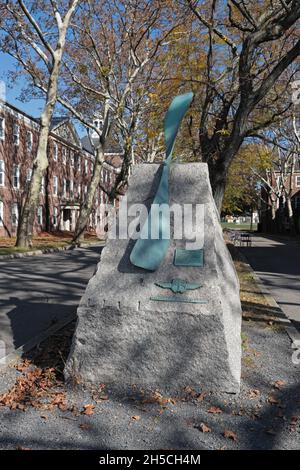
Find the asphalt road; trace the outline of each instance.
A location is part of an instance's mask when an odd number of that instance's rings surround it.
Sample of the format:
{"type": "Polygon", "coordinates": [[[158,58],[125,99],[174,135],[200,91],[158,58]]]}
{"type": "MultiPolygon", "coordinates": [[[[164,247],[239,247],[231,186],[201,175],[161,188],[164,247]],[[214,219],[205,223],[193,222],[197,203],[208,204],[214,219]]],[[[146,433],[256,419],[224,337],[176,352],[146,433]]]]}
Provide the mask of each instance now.
{"type": "Polygon", "coordinates": [[[254,236],[252,247],[248,248],[244,247],[240,249],[244,253],[253,269],[261,279],[269,292],[275,299],[288,318],[292,320],[300,332],[300,241],[280,241],[276,239],[258,236],[254,236]]]}
{"type": "Polygon", "coordinates": [[[101,251],[101,245],[92,247],[60,252],[53,254],[0,261],[0,358],[26,343],[46,329],[74,313],[88,281],[94,273],[101,251]]]}

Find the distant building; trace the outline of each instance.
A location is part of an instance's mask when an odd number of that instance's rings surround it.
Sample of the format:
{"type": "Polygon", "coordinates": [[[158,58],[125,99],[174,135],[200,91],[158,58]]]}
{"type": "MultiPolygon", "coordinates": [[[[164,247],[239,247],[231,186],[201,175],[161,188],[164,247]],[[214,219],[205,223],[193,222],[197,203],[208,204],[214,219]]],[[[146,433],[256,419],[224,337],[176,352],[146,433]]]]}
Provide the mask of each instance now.
{"type": "MultiPolygon", "coordinates": [[[[76,130],[68,117],[53,117],[48,144],[48,155],[49,165],[44,176],[40,191],[40,198],[34,226],[35,233],[42,231],[73,231],[78,217],[80,205],[86,193],[93,171],[95,159],[93,147],[89,136],[80,139],[76,130]]],[[[0,101],[0,236],[16,235],[19,215],[31,177],[33,164],[36,153],[40,126],[39,121],[6,102],[0,101]]],[[[107,193],[100,188],[108,190],[114,182],[116,175],[120,170],[122,159],[122,148],[113,142],[106,145],[105,161],[103,165],[101,182],[96,195],[88,229],[94,229],[99,222],[108,202],[107,193]]]]}
{"type": "MultiPolygon", "coordinates": [[[[272,195],[270,189],[266,187],[262,187],[262,201],[260,211],[261,231],[269,233],[288,233],[290,229],[289,225],[289,221],[286,203],[283,196],[279,198],[273,198],[273,209],[272,206],[272,195]]],[[[292,190],[292,203],[295,225],[297,232],[300,232],[300,159],[298,157],[292,177],[287,180],[286,186],[292,190]]],[[[280,176],[280,172],[275,170],[271,183],[274,188],[277,187],[280,176]]]]}

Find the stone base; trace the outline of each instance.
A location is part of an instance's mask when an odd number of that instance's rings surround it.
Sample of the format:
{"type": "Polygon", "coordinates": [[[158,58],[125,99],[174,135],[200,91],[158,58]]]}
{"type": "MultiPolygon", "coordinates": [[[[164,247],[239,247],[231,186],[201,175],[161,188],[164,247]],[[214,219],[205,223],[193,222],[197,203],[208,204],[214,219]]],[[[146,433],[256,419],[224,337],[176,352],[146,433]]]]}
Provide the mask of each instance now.
{"type": "MultiPolygon", "coordinates": [[[[173,390],[186,386],[198,386],[206,390],[217,390],[234,393],[239,391],[241,363],[241,311],[238,279],[230,256],[224,242],[218,214],[213,200],[208,177],[207,165],[202,163],[172,164],[170,178],[170,204],[205,203],[204,234],[204,267],[177,267],[173,265],[174,248],[184,248],[185,241],[172,240],[166,257],[157,271],[153,273],[134,267],[128,259],[134,242],[126,240],[108,240],[96,273],[90,281],[78,309],[78,321],[71,351],[65,369],[66,380],[76,379],[84,383],[135,384],[173,390]],[[162,290],[154,284],[158,281],[167,281],[178,278],[204,285],[200,289],[187,291],[184,296],[193,299],[206,299],[208,304],[175,303],[151,301],[150,297],[161,295],[174,295],[169,291],[162,290]]],[[[159,164],[142,164],[134,167],[127,195],[128,207],[134,203],[149,203],[153,197],[159,177],[159,164]]]]}

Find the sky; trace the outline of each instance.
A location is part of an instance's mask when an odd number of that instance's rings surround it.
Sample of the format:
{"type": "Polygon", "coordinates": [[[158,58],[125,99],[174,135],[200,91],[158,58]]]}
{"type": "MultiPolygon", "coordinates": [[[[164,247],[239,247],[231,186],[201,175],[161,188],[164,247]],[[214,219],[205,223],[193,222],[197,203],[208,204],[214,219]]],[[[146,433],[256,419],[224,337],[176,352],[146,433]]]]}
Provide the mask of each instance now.
{"type": "MultiPolygon", "coordinates": [[[[31,116],[36,117],[40,117],[41,111],[43,107],[44,101],[41,99],[32,99],[27,102],[20,101],[19,97],[23,88],[24,88],[26,84],[24,79],[23,81],[21,77],[12,85],[10,85],[7,75],[7,72],[15,70],[15,60],[7,54],[0,51],[0,97],[16,107],[31,116]],[[5,88],[5,97],[2,96],[3,92],[3,88],[5,88]],[[2,86],[4,81],[5,87],[2,86]]],[[[80,137],[83,137],[86,133],[85,129],[75,121],[73,122],[80,137]]]]}
{"type": "Polygon", "coordinates": [[[14,85],[10,86],[7,76],[7,72],[15,69],[15,62],[13,58],[6,54],[0,52],[0,81],[4,82],[6,86],[6,101],[15,106],[21,110],[34,117],[39,117],[43,104],[43,100],[34,99],[29,102],[23,102],[18,99],[22,89],[25,85],[25,81],[20,77],[14,85]]]}

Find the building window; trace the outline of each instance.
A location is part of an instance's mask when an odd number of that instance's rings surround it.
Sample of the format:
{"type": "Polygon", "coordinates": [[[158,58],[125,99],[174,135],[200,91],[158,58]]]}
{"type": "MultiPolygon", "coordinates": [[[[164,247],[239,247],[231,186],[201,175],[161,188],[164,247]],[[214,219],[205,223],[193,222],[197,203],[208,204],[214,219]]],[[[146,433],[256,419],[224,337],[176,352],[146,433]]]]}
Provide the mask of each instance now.
{"type": "Polygon", "coordinates": [[[0,200],[0,226],[3,226],[4,216],[4,205],[3,201],[0,200]]]}
{"type": "Polygon", "coordinates": [[[58,160],[58,146],[56,142],[54,142],[53,145],[53,160],[56,161],[58,160]]]}
{"type": "Polygon", "coordinates": [[[295,199],[295,209],[300,209],[300,196],[296,196],[295,199]]]}
{"type": "Polygon", "coordinates": [[[106,170],[104,170],[104,182],[107,183],[108,181],[108,171],[106,170]]]}
{"type": "Polygon", "coordinates": [[[43,224],[43,207],[41,206],[38,207],[37,216],[38,224],[42,226],[43,224]]]}
{"type": "Polygon", "coordinates": [[[67,182],[65,178],[63,180],[63,197],[66,197],[67,191],[67,182]]]}
{"type": "Polygon", "coordinates": [[[5,138],[5,119],[2,117],[0,117],[0,140],[4,140],[5,138]]]}
{"type": "Polygon", "coordinates": [[[81,173],[81,158],[79,154],[77,157],[77,169],[78,173],[81,173]]]}
{"type": "Polygon", "coordinates": [[[27,149],[28,151],[32,151],[33,145],[33,133],[31,131],[27,131],[26,135],[26,139],[27,149]]]}
{"type": "Polygon", "coordinates": [[[94,120],[94,125],[97,129],[101,130],[101,129],[103,125],[103,120],[97,119],[98,120],[94,120]]]}
{"type": "Polygon", "coordinates": [[[18,189],[19,189],[20,185],[20,172],[19,165],[13,165],[13,188],[18,189]]]}
{"type": "Polygon", "coordinates": [[[78,196],[80,196],[81,192],[81,186],[82,185],[78,184],[78,196]]]}
{"type": "Polygon", "coordinates": [[[300,187],[300,176],[296,176],[296,187],[300,187]]]}
{"type": "Polygon", "coordinates": [[[69,185],[70,197],[73,198],[74,192],[74,184],[72,178],[69,183],[69,185]]]}
{"type": "Polygon", "coordinates": [[[29,184],[31,180],[32,174],[32,170],[30,167],[28,170],[27,168],[26,179],[26,183],[29,184]]]}
{"type": "Polygon", "coordinates": [[[54,207],[53,212],[53,226],[57,226],[58,222],[58,208],[56,207],[54,207]]]}
{"type": "Polygon", "coordinates": [[[84,161],[84,174],[87,175],[88,173],[88,162],[86,158],[84,161]]]}
{"type": "Polygon", "coordinates": [[[73,151],[70,151],[70,164],[73,169],[74,167],[74,155],[73,151]]]}
{"type": "Polygon", "coordinates": [[[53,193],[56,197],[58,194],[58,178],[59,177],[55,176],[53,178],[53,193]]]}
{"type": "Polygon", "coordinates": [[[66,148],[63,148],[62,151],[62,161],[65,166],[67,162],[67,153],[66,148]]]}
{"type": "Polygon", "coordinates": [[[13,129],[13,141],[14,145],[19,145],[20,135],[20,128],[18,124],[14,124],[13,129]]]}
{"type": "Polygon", "coordinates": [[[277,176],[276,179],[276,184],[278,188],[281,188],[282,186],[282,180],[281,176],[277,176]]]}
{"type": "Polygon", "coordinates": [[[13,203],[12,205],[11,216],[12,224],[13,226],[17,226],[18,224],[19,211],[18,210],[18,205],[17,203],[13,203]]]}
{"type": "Polygon", "coordinates": [[[4,160],[0,160],[0,186],[4,186],[5,184],[5,165],[4,160]]]}
{"type": "Polygon", "coordinates": [[[45,177],[42,177],[41,183],[41,187],[40,190],[41,194],[45,194],[45,177]]]}
{"type": "Polygon", "coordinates": [[[85,185],[84,188],[84,193],[86,196],[87,192],[87,185],[85,185]]]}

